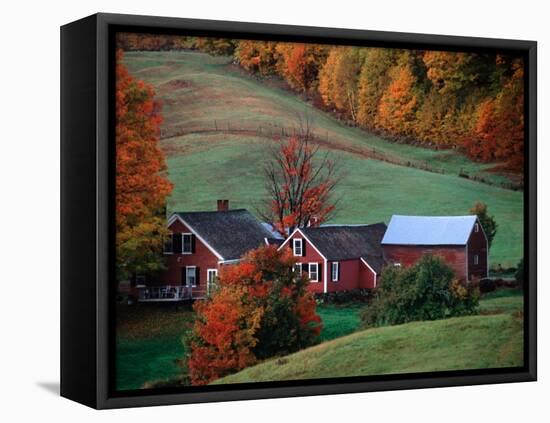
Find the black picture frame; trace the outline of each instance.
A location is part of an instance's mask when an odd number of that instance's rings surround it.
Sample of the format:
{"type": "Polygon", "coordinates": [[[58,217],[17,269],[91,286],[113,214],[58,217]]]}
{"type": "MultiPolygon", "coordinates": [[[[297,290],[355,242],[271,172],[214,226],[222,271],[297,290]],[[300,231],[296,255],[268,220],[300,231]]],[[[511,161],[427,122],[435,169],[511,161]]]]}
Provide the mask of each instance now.
{"type": "Polygon", "coordinates": [[[526,41],[294,26],[126,15],[99,13],[61,27],[61,395],[97,409],[345,393],[531,381],[537,378],[536,317],[536,248],[537,242],[536,189],[536,100],[537,44],[533,41],[526,41]],[[113,312],[111,299],[114,292],[113,273],[113,181],[114,169],[113,114],[114,58],[113,38],[116,31],[176,34],[182,33],[218,37],[280,40],[353,45],[470,51],[509,51],[523,55],[526,64],[525,109],[526,122],[524,207],[526,278],[525,292],[524,364],[522,368],[480,370],[282,382],[198,387],[184,391],[176,389],[159,389],[116,393],[110,383],[113,371],[113,312]]]}

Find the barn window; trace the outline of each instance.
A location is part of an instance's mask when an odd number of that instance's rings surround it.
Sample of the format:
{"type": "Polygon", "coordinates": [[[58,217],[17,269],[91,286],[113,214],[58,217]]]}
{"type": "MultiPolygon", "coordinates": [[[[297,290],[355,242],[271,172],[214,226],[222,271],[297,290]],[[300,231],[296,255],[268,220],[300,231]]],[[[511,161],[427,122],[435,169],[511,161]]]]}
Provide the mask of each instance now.
{"type": "Polygon", "coordinates": [[[475,223],[475,231],[476,233],[479,232],[479,224],[477,223],[475,223]]]}
{"type": "Polygon", "coordinates": [[[397,262],[396,262],[392,265],[395,265],[393,266],[398,268],[401,267],[401,263],[397,262]]]}
{"type": "Polygon", "coordinates": [[[300,263],[296,263],[294,266],[294,272],[298,274],[300,277],[302,274],[302,264],[300,263]]]}
{"type": "Polygon", "coordinates": [[[193,252],[192,249],[192,239],[193,235],[190,233],[182,233],[182,253],[185,254],[190,254],[193,252]]]}
{"type": "Polygon", "coordinates": [[[186,285],[189,286],[195,287],[197,282],[196,277],[196,266],[186,266],[186,285]]]}
{"type": "Polygon", "coordinates": [[[476,255],[474,255],[474,265],[478,265],[479,263],[479,257],[476,253],[476,255]]]}
{"type": "Polygon", "coordinates": [[[146,280],[145,275],[141,274],[137,274],[135,280],[136,286],[144,286],[146,282],[146,280]]]}
{"type": "Polygon", "coordinates": [[[339,280],[339,262],[332,262],[332,281],[336,281],[335,282],[339,280]]]}
{"type": "Polygon", "coordinates": [[[173,249],[173,234],[171,233],[166,236],[164,244],[164,254],[172,254],[174,250],[173,249]]]}
{"type": "Polygon", "coordinates": [[[303,239],[293,239],[293,250],[294,256],[302,256],[303,251],[302,240],[303,239]]]}
{"type": "Polygon", "coordinates": [[[309,278],[311,282],[318,282],[319,278],[318,271],[318,263],[309,263],[309,278]]]}

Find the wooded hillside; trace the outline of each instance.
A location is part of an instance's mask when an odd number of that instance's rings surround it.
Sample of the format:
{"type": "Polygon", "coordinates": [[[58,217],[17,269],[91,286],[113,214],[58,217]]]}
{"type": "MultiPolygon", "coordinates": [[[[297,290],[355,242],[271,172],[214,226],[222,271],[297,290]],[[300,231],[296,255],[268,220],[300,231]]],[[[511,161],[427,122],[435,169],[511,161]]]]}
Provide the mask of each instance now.
{"type": "Polygon", "coordinates": [[[291,89],[307,96],[319,107],[332,111],[349,124],[358,126],[400,141],[434,147],[462,149],[470,158],[478,161],[498,164],[501,170],[519,172],[523,171],[524,125],[524,64],[522,58],[499,54],[450,52],[324,45],[139,34],[122,34],[119,38],[119,46],[126,50],[163,50],[196,49],[215,55],[231,55],[240,66],[250,72],[262,75],[277,75],[283,78],[291,89]]]}

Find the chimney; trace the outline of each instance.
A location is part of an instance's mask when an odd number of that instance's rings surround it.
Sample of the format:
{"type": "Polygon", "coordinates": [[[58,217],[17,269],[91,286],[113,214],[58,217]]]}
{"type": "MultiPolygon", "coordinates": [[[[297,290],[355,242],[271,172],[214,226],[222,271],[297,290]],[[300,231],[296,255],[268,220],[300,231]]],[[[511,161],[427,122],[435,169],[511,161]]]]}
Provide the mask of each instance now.
{"type": "Polygon", "coordinates": [[[319,220],[318,216],[314,215],[313,216],[312,215],[308,221],[307,227],[315,227],[319,226],[319,220]]]}
{"type": "Polygon", "coordinates": [[[229,209],[229,200],[217,200],[217,211],[228,211],[229,209]]]}

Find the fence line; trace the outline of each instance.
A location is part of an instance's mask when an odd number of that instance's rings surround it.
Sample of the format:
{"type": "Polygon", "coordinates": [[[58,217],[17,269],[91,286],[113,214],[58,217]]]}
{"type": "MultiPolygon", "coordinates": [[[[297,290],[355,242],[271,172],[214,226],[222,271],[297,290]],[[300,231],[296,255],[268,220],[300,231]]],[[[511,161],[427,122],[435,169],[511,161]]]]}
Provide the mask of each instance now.
{"type": "MultiPolygon", "coordinates": [[[[237,135],[245,135],[249,136],[254,135],[260,137],[267,137],[277,141],[281,139],[290,137],[291,135],[296,136],[296,127],[286,127],[277,123],[258,125],[247,127],[241,124],[240,127],[232,127],[229,121],[224,125],[215,120],[211,128],[191,129],[180,127],[161,130],[161,139],[169,139],[194,134],[208,134],[217,133],[237,135]]],[[[312,131],[311,136],[313,141],[322,146],[335,148],[349,153],[367,158],[385,162],[391,164],[413,168],[437,174],[448,174],[444,169],[432,167],[425,161],[405,160],[379,152],[373,147],[366,147],[362,149],[357,147],[343,145],[331,142],[328,130],[322,135],[312,131]]],[[[505,182],[496,182],[478,175],[470,175],[461,168],[457,176],[488,185],[515,191],[523,191],[523,183],[505,182]]]]}

